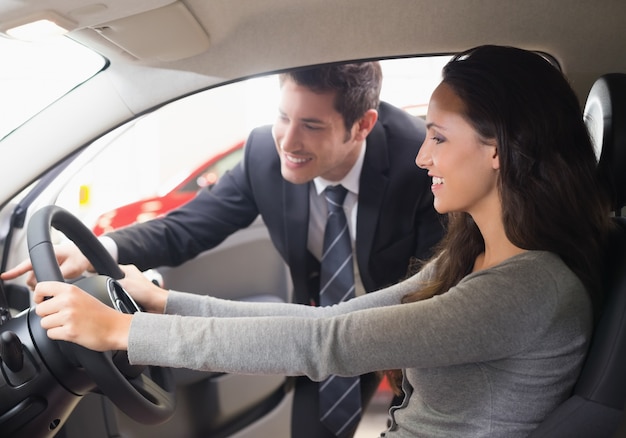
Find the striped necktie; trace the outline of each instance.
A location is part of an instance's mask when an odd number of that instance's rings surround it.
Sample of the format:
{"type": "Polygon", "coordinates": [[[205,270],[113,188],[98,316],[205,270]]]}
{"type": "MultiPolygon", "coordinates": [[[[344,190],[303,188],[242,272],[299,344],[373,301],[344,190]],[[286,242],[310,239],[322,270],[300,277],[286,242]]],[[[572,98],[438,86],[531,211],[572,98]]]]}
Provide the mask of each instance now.
{"type": "MultiPolygon", "coordinates": [[[[328,214],[324,238],[320,280],[320,306],[327,306],[347,300],[355,296],[352,247],[347,221],[343,208],[343,204],[347,191],[342,185],[330,186],[325,189],[325,195],[328,206],[328,214]]],[[[361,412],[360,377],[350,377],[330,376],[324,381],[320,383],[320,421],[339,438],[353,430],[360,420],[361,412]]]]}

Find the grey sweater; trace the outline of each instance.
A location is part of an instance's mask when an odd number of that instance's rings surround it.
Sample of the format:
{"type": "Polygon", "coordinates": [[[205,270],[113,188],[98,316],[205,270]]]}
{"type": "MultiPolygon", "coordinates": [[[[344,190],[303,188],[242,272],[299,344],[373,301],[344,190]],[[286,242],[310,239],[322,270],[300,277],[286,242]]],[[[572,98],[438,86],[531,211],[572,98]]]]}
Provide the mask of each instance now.
{"type": "Polygon", "coordinates": [[[582,283],[555,254],[533,251],[515,256],[492,268],[470,274],[446,293],[421,302],[398,304],[405,294],[416,289],[425,278],[432,274],[432,264],[404,282],[335,306],[322,308],[291,304],[244,303],[176,292],[170,292],[166,308],[167,315],[137,314],[133,317],[129,338],[129,356],[132,363],[179,367],[232,373],[306,375],[317,381],[330,374],[356,375],[377,370],[404,369],[405,402],[392,412],[392,427],[380,436],[390,437],[522,437],[528,435],[546,415],[568,396],[578,375],[588,344],[592,327],[591,305],[582,283]]]}

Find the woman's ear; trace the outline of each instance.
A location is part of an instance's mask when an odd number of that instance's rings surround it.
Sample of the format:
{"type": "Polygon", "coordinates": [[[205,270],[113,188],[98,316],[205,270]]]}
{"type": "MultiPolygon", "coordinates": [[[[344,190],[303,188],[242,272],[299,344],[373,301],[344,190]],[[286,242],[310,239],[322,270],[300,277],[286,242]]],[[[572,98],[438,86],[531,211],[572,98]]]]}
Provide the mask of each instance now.
{"type": "Polygon", "coordinates": [[[500,166],[499,159],[498,149],[496,145],[492,146],[489,147],[493,148],[492,158],[492,168],[495,170],[499,170],[500,166]]]}

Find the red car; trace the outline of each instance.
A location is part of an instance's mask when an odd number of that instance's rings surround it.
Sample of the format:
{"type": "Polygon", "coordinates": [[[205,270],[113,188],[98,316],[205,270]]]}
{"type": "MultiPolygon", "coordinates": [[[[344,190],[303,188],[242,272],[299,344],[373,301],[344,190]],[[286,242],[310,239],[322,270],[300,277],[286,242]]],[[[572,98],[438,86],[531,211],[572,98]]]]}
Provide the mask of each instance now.
{"type": "Polygon", "coordinates": [[[163,196],[152,197],[140,200],[123,206],[105,213],[99,216],[93,228],[93,232],[98,235],[138,222],[143,222],[162,215],[192,199],[199,189],[215,184],[223,173],[234,166],[242,158],[244,141],[240,141],[231,147],[207,160],[172,190],[163,196]]]}

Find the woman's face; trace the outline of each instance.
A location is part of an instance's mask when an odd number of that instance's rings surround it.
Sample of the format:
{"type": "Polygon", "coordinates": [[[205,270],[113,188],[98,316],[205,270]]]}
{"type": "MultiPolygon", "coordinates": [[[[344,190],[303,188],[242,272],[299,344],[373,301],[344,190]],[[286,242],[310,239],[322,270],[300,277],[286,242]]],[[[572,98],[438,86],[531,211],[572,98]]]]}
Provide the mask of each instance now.
{"type": "Polygon", "coordinates": [[[500,204],[497,188],[497,178],[499,163],[495,141],[484,141],[464,117],[464,104],[449,85],[442,83],[434,91],[430,101],[426,117],[427,135],[416,158],[416,165],[427,170],[432,179],[432,191],[434,195],[434,207],[439,213],[458,212],[467,212],[476,219],[481,214],[499,214],[500,204]]]}

